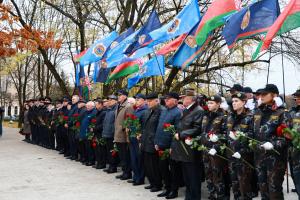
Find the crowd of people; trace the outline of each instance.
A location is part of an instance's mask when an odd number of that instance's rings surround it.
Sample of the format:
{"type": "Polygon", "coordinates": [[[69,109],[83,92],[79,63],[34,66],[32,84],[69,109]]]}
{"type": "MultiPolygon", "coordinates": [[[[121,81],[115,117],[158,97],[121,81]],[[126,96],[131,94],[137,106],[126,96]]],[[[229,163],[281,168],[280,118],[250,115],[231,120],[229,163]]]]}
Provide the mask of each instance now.
{"type": "Polygon", "coordinates": [[[185,200],[201,199],[201,185],[206,181],[210,200],[218,199],[230,199],[231,189],[235,200],[248,200],[258,196],[259,191],[263,200],[284,200],[283,186],[284,176],[289,161],[296,192],[300,190],[300,158],[297,148],[293,146],[293,134],[284,130],[291,129],[300,122],[300,88],[294,93],[296,105],[288,112],[276,85],[269,84],[253,93],[251,88],[235,84],[229,91],[232,97],[227,101],[220,93],[207,97],[203,94],[197,94],[193,88],[187,88],[183,90],[182,94],[172,91],[160,98],[157,94],[144,95],[140,93],[130,98],[127,91],[121,90],[115,95],[111,95],[104,99],[98,97],[91,101],[80,100],[78,95],[74,95],[71,100],[65,96],[52,102],[51,97],[27,100],[24,109],[24,126],[21,133],[25,135],[24,141],[33,144],[49,149],[56,150],[66,158],[103,171],[109,174],[117,173],[117,167],[121,165],[122,173],[115,178],[125,180],[134,186],[145,184],[145,176],[150,184],[144,187],[152,192],[159,192],[157,196],[172,199],[177,198],[179,188],[185,186],[185,200]]]}

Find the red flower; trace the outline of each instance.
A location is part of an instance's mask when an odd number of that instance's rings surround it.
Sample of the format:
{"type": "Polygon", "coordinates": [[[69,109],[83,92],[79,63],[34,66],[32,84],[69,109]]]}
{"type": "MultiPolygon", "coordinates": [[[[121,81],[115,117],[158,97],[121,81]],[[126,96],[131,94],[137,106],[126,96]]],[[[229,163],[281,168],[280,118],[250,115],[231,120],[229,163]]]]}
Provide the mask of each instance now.
{"type": "Polygon", "coordinates": [[[61,112],[60,110],[60,114],[63,114],[62,110],[61,112]]]}
{"type": "Polygon", "coordinates": [[[236,135],[236,131],[232,131],[234,135],[235,133],[236,135]]]}
{"type": "Polygon", "coordinates": [[[162,157],[163,156],[163,152],[161,151],[159,151],[159,157],[162,157]]]}
{"type": "Polygon", "coordinates": [[[282,123],[281,127],[284,131],[285,128],[288,128],[287,125],[283,124],[282,123]]]}
{"type": "Polygon", "coordinates": [[[111,156],[115,156],[116,155],[116,151],[113,151],[111,155],[111,156]]]}
{"type": "Polygon", "coordinates": [[[39,119],[41,117],[39,116],[36,118],[39,119]]]}
{"type": "Polygon", "coordinates": [[[168,128],[168,126],[169,128],[171,124],[164,123],[164,129],[168,128]]]}
{"type": "Polygon", "coordinates": [[[133,116],[132,119],[135,120],[138,118],[135,116],[133,116]]]}
{"type": "Polygon", "coordinates": [[[79,127],[80,126],[80,122],[76,122],[78,123],[74,126],[79,127]]]}
{"type": "Polygon", "coordinates": [[[43,121],[49,121],[49,119],[47,118],[43,121]]]}
{"type": "Polygon", "coordinates": [[[291,122],[288,122],[288,125],[291,125],[291,122]]]}
{"type": "Polygon", "coordinates": [[[96,123],[98,121],[96,119],[92,119],[91,121],[92,123],[96,123]]]}
{"type": "Polygon", "coordinates": [[[279,126],[277,129],[277,134],[279,137],[283,135],[282,134],[283,129],[279,126]]]}
{"type": "Polygon", "coordinates": [[[188,137],[184,140],[192,140],[190,139],[192,138],[188,137]]]}
{"type": "Polygon", "coordinates": [[[132,118],[135,116],[132,114],[129,116],[132,118]]]}
{"type": "Polygon", "coordinates": [[[73,116],[74,117],[76,117],[74,113],[73,116]]]}
{"type": "Polygon", "coordinates": [[[135,109],[139,108],[135,105],[132,107],[135,109]]]}
{"type": "Polygon", "coordinates": [[[209,137],[215,133],[211,132],[208,134],[208,139],[211,138],[209,137]]]}
{"type": "Polygon", "coordinates": [[[93,139],[92,142],[95,143],[96,141],[96,139],[93,139]]]}
{"type": "Polygon", "coordinates": [[[94,146],[92,147],[96,147],[96,143],[91,144],[94,146]]]}
{"type": "Polygon", "coordinates": [[[208,106],[202,106],[203,109],[208,110],[208,106]]]}
{"type": "Polygon", "coordinates": [[[125,117],[128,118],[131,116],[128,114],[126,114],[125,117]]]}
{"type": "Polygon", "coordinates": [[[54,118],[56,121],[57,118],[54,114],[54,118]]]}

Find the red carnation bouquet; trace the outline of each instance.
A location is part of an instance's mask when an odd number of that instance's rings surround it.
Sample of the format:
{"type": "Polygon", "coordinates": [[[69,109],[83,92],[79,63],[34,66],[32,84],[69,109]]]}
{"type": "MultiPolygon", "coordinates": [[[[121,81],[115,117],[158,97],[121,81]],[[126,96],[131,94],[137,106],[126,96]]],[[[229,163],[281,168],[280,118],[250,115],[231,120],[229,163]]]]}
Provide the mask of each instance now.
{"type": "Polygon", "coordinates": [[[45,125],[45,123],[41,116],[38,116],[37,118],[41,123],[41,125],[45,125]]]}
{"type": "Polygon", "coordinates": [[[117,146],[115,142],[116,141],[112,141],[114,142],[113,148],[114,147],[110,152],[112,152],[111,155],[114,156],[115,156],[118,151],[117,146]]]}
{"type": "MultiPolygon", "coordinates": [[[[139,119],[137,119],[137,117],[132,114],[131,115],[127,114],[125,116],[126,118],[124,122],[122,124],[122,129],[124,129],[128,128],[130,131],[130,137],[137,138],[138,135],[141,134],[141,125],[139,121],[139,119]],[[134,132],[130,129],[133,127],[135,128],[135,132],[134,132]]],[[[138,143],[139,147],[140,147],[140,142],[138,139],[138,143]]],[[[139,153],[141,154],[140,148],[139,149],[139,153]]]]}
{"type": "Polygon", "coordinates": [[[50,129],[49,128],[51,123],[49,119],[47,117],[45,120],[44,118],[44,122],[46,126],[46,128],[50,129]]]}
{"type": "MultiPolygon", "coordinates": [[[[90,131],[91,132],[86,134],[86,135],[89,140],[91,140],[94,136],[94,132],[90,131]]],[[[92,119],[91,121],[91,125],[89,127],[90,129],[95,127],[95,125],[97,121],[96,119],[92,119]]]]}
{"type": "MultiPolygon", "coordinates": [[[[173,136],[173,140],[175,140],[175,134],[176,134],[175,130],[175,126],[167,123],[166,123],[162,126],[164,126],[164,131],[171,131],[171,135],[172,133],[174,137],[173,136]]],[[[181,140],[178,141],[181,143],[181,144],[187,155],[189,155],[185,147],[185,146],[181,140]]]]}
{"type": "Polygon", "coordinates": [[[19,132],[21,135],[25,135],[24,132],[24,128],[22,126],[19,131],[19,132]]]}
{"type": "Polygon", "coordinates": [[[78,120],[78,118],[79,114],[77,113],[78,114],[73,114],[72,118],[71,119],[73,120],[73,124],[76,126],[72,126],[71,129],[74,130],[79,130],[77,128],[79,127],[76,127],[78,120]]]}
{"type": "Polygon", "coordinates": [[[282,124],[281,126],[277,128],[277,134],[279,137],[283,135],[287,138],[291,140],[293,145],[295,149],[295,151],[297,154],[300,150],[300,134],[298,132],[298,124],[296,123],[294,127],[291,129],[289,129],[286,125],[282,124]]]}
{"type": "Polygon", "coordinates": [[[161,151],[160,149],[159,153],[159,157],[162,159],[160,160],[165,160],[169,157],[170,151],[170,149],[166,149],[165,151],[161,151]]]}

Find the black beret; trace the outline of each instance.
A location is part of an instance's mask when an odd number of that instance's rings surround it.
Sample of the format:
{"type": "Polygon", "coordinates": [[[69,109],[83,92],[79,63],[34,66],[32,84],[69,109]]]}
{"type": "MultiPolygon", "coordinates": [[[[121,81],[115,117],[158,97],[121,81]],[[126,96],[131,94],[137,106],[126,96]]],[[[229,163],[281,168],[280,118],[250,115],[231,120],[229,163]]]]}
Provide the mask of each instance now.
{"type": "Polygon", "coordinates": [[[154,93],[152,94],[151,94],[145,97],[147,98],[144,99],[157,99],[158,97],[158,95],[154,93]]]}
{"type": "Polygon", "coordinates": [[[213,95],[209,97],[208,96],[207,101],[211,101],[220,102],[221,104],[222,100],[221,97],[218,95],[213,95]]]}
{"type": "Polygon", "coordinates": [[[230,97],[233,98],[237,98],[241,99],[246,100],[248,99],[246,94],[243,92],[238,92],[234,94],[230,97]]]}
{"type": "Polygon", "coordinates": [[[86,101],[84,100],[79,100],[78,103],[86,103],[86,101]]]}

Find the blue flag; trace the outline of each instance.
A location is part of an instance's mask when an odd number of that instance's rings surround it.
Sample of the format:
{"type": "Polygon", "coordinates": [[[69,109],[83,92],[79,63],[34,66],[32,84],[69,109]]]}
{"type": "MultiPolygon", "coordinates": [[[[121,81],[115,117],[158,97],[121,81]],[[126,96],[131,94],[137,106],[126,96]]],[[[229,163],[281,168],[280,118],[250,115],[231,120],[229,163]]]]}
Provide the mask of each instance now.
{"type": "Polygon", "coordinates": [[[142,47],[146,46],[152,42],[154,40],[150,37],[149,33],[157,29],[161,28],[161,24],[158,16],[156,10],[154,10],[151,14],[146,24],[141,28],[139,32],[132,41],[129,47],[126,49],[125,54],[130,54],[134,51],[142,47]]]}
{"type": "Polygon", "coordinates": [[[155,56],[145,63],[139,71],[137,75],[131,78],[128,78],[128,83],[127,88],[128,90],[134,86],[136,84],[137,84],[140,79],[143,78],[155,75],[165,75],[165,63],[164,56],[160,55],[155,55],[155,56]]]}
{"type": "Polygon", "coordinates": [[[81,59],[80,62],[80,66],[84,67],[86,65],[96,62],[100,60],[111,43],[115,40],[118,35],[116,31],[114,29],[114,31],[108,34],[99,40],[90,47],[86,53],[81,59]]]}
{"type": "Polygon", "coordinates": [[[175,37],[189,32],[199,21],[201,17],[197,0],[191,0],[191,2],[185,6],[175,18],[161,28],[154,31],[153,31],[149,34],[153,40],[153,42],[148,46],[152,46],[160,43],[165,42],[175,37]]]}
{"type": "Polygon", "coordinates": [[[237,41],[241,40],[257,35],[261,34],[266,33],[273,24],[279,15],[280,11],[279,5],[277,0],[261,0],[259,1],[255,1],[251,4],[235,14],[229,18],[226,25],[222,32],[222,34],[225,39],[229,49],[231,51],[237,41]]]}
{"type": "Polygon", "coordinates": [[[131,55],[127,57],[127,56],[124,57],[118,64],[118,65],[128,62],[135,60],[136,60],[147,54],[154,52],[154,48],[152,47],[144,47],[146,48],[139,49],[131,54],[131,55]]]}
{"type": "Polygon", "coordinates": [[[131,27],[128,29],[116,38],[107,49],[102,58],[102,60],[105,60],[107,57],[109,51],[118,45],[125,39],[133,33],[134,33],[134,29],[135,28],[131,27]]]}
{"type": "Polygon", "coordinates": [[[99,68],[98,73],[96,78],[96,82],[105,83],[107,79],[110,72],[110,70],[111,69],[107,68],[107,62],[105,61],[101,61],[100,66],[100,70],[99,68]]]}
{"type": "Polygon", "coordinates": [[[184,70],[201,54],[210,41],[212,36],[212,32],[209,33],[205,42],[200,46],[197,45],[195,38],[196,31],[200,22],[198,22],[185,38],[181,45],[177,50],[173,56],[169,59],[168,63],[173,66],[181,67],[182,70],[184,70]]]}

